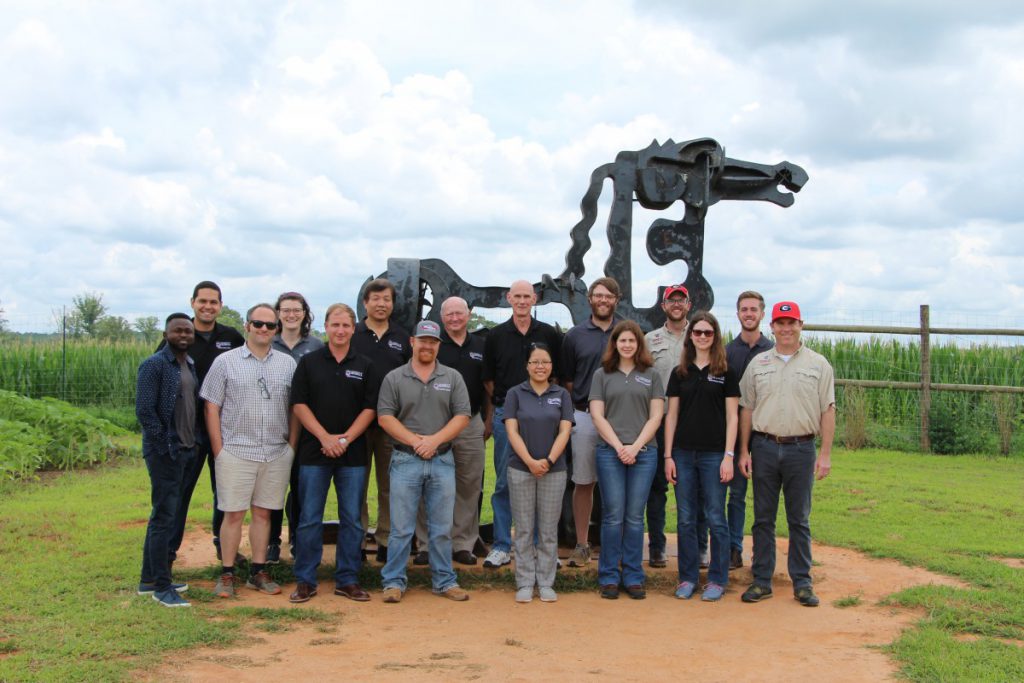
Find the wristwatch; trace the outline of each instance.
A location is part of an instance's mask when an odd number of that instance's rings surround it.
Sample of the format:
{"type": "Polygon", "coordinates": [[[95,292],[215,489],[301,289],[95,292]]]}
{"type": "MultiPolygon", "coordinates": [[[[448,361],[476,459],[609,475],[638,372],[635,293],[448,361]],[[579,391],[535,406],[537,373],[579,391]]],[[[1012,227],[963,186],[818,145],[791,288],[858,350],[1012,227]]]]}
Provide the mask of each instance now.
{"type": "Polygon", "coordinates": [[[730,458],[734,458],[734,454],[735,455],[733,451],[725,451],[724,454],[725,456],[730,458]]]}

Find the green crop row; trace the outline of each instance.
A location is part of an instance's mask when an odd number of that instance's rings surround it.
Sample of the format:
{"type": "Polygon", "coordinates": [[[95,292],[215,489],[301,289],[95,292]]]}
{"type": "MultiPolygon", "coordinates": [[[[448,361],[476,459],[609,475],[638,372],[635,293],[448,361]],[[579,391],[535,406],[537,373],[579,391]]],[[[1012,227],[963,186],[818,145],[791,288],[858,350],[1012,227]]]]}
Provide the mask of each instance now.
{"type": "Polygon", "coordinates": [[[132,448],[123,444],[133,441],[124,439],[129,432],[103,419],[92,416],[82,409],[52,398],[30,399],[12,392],[0,390],[0,479],[11,479],[29,476],[38,470],[67,469],[103,462],[112,454],[128,454],[132,448]]]}

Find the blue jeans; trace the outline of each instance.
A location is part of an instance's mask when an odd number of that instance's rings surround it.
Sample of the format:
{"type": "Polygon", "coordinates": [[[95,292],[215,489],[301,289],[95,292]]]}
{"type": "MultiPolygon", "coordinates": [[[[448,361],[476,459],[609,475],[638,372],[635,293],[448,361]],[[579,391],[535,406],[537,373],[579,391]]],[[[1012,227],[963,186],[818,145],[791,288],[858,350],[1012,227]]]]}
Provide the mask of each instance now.
{"type": "Polygon", "coordinates": [[[698,515],[702,496],[704,510],[711,533],[710,551],[710,564],[707,576],[708,582],[726,586],[728,582],[729,552],[729,530],[725,516],[725,497],[726,485],[721,483],[719,469],[724,453],[678,449],[673,449],[672,457],[676,467],[677,482],[675,489],[678,513],[677,531],[678,539],[678,573],[680,582],[687,581],[697,584],[699,576],[698,515]]]}
{"type": "Polygon", "coordinates": [[[455,471],[454,456],[451,450],[437,454],[429,460],[424,460],[415,455],[394,449],[389,467],[391,528],[388,549],[388,558],[381,572],[384,589],[396,587],[405,592],[407,585],[406,567],[415,531],[418,510],[422,497],[426,510],[432,589],[440,594],[458,583],[452,567],[452,544],[451,533],[453,521],[455,496],[455,471]]]}
{"type": "Polygon", "coordinates": [[[491,498],[491,503],[493,514],[493,529],[494,536],[492,549],[510,552],[512,541],[511,531],[512,523],[512,516],[507,474],[509,457],[511,450],[508,443],[507,433],[503,419],[504,415],[504,406],[495,406],[492,423],[493,451],[493,459],[496,477],[495,488],[491,498]]]}
{"type": "Polygon", "coordinates": [[[358,574],[361,564],[361,549],[363,534],[360,516],[363,485],[367,475],[367,468],[336,465],[300,465],[298,475],[300,496],[300,518],[294,535],[295,543],[295,554],[294,572],[298,581],[317,586],[317,568],[321,562],[323,550],[323,525],[324,509],[330,486],[333,480],[337,499],[339,526],[336,548],[335,584],[341,586],[358,583],[358,574]]]}
{"type": "Polygon", "coordinates": [[[734,478],[728,483],[727,523],[729,527],[731,548],[742,552],[743,545],[745,518],[745,497],[748,484],[748,480],[739,471],[736,466],[734,478]]]}
{"type": "Polygon", "coordinates": [[[175,527],[182,495],[182,485],[186,474],[195,459],[196,448],[179,450],[175,459],[168,454],[155,454],[144,458],[151,482],[151,511],[144,541],[141,583],[154,584],[156,591],[167,590],[171,584],[171,574],[170,565],[173,561],[176,548],[172,544],[175,533],[175,527]]]}
{"type": "Polygon", "coordinates": [[[645,578],[642,563],[644,536],[644,512],[651,486],[658,463],[657,448],[650,445],[642,449],[633,465],[623,465],[612,447],[602,441],[598,443],[596,454],[598,481],[602,495],[601,545],[598,568],[598,581],[600,585],[621,584],[628,586],[643,585],[645,578]]]}
{"type": "Polygon", "coordinates": [[[751,441],[754,497],[753,552],[752,572],[754,583],[770,588],[776,560],[775,528],[780,492],[784,495],[787,524],[789,532],[788,569],[794,590],[812,585],[810,573],[812,563],[809,521],[816,455],[814,440],[792,444],[778,444],[762,436],[754,435],[751,441]]]}

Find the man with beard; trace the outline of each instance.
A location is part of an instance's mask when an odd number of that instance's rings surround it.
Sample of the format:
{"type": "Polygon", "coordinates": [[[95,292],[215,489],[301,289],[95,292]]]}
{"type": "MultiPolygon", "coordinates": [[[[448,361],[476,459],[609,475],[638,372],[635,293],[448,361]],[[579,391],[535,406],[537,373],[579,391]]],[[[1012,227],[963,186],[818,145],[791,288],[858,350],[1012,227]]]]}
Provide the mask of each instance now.
{"type": "Polygon", "coordinates": [[[414,536],[418,509],[422,499],[426,510],[431,578],[434,593],[455,601],[467,601],[470,595],[457,585],[457,577],[452,568],[452,547],[451,534],[455,497],[455,464],[451,443],[468,424],[471,410],[468,392],[459,372],[436,362],[440,341],[440,327],[433,321],[426,320],[417,324],[412,344],[413,355],[409,363],[390,372],[382,382],[377,409],[379,424],[394,441],[390,469],[391,489],[395,493],[390,499],[392,527],[387,561],[381,572],[386,603],[399,603],[407,587],[406,566],[414,536]]]}
{"type": "MultiPolygon", "coordinates": [[[[667,286],[664,291],[661,307],[667,319],[663,326],[645,334],[645,341],[654,360],[654,366],[666,388],[673,369],[679,365],[684,345],[688,314],[691,306],[686,287],[681,284],[667,286]]],[[[665,526],[665,514],[668,486],[663,467],[659,466],[656,470],[646,508],[649,544],[649,565],[653,568],[664,568],[667,564],[665,526]]],[[[665,456],[663,424],[656,436],[660,464],[665,456]]],[[[702,536],[698,525],[698,539],[702,536]]],[[[707,531],[703,534],[706,543],[707,531]]]]}
{"type": "MultiPolygon", "coordinates": [[[[369,357],[373,363],[379,377],[384,377],[391,371],[407,363],[411,356],[411,351],[408,332],[390,321],[394,308],[396,292],[392,283],[382,277],[368,282],[363,289],[362,298],[367,317],[357,325],[351,343],[352,349],[357,353],[369,357]]],[[[377,520],[374,535],[377,546],[376,558],[378,562],[386,562],[390,529],[389,480],[389,466],[392,450],[392,443],[386,432],[378,425],[371,425],[366,434],[366,440],[377,486],[377,520]]],[[[369,480],[368,476],[363,485],[363,498],[361,519],[364,530],[370,527],[366,497],[369,480]]]]}
{"type": "MultiPolygon", "coordinates": [[[[760,326],[765,314],[765,305],[763,296],[755,291],[749,290],[741,293],[737,300],[737,317],[741,325],[741,332],[726,347],[728,365],[737,378],[741,378],[750,362],[756,355],[772,348],[775,344],[761,333],[760,326]]],[[[743,567],[742,553],[745,518],[745,497],[748,481],[746,477],[734,476],[728,485],[727,520],[730,532],[730,569],[743,567]]]]}
{"type": "Polygon", "coordinates": [[[575,420],[571,438],[572,452],[573,512],[577,543],[569,558],[568,566],[583,567],[589,563],[591,552],[588,537],[590,519],[593,507],[593,493],[597,479],[596,462],[597,432],[590,415],[589,398],[592,376],[600,365],[612,329],[621,319],[614,315],[620,295],[618,282],[609,276],[595,279],[588,289],[588,298],[592,313],[588,319],[570,329],[563,342],[561,372],[565,387],[571,395],[575,409],[575,420]]]}

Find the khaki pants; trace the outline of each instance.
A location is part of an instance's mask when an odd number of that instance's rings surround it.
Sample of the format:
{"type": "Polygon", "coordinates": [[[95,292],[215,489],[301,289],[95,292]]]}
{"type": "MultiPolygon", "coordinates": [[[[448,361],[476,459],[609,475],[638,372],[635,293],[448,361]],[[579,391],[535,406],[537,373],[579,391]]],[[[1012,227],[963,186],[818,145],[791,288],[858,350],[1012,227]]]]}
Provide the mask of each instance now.
{"type": "MultiPolygon", "coordinates": [[[[368,466],[371,462],[377,485],[377,523],[375,529],[375,539],[378,546],[387,546],[390,533],[390,515],[389,498],[390,488],[389,469],[393,444],[387,433],[377,425],[371,425],[366,431],[368,466]]],[[[368,475],[364,482],[361,515],[361,521],[364,530],[369,528],[369,519],[367,503],[367,495],[369,480],[368,475]]]]}

